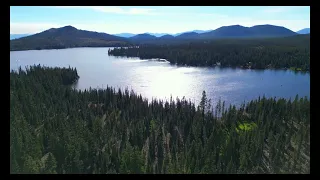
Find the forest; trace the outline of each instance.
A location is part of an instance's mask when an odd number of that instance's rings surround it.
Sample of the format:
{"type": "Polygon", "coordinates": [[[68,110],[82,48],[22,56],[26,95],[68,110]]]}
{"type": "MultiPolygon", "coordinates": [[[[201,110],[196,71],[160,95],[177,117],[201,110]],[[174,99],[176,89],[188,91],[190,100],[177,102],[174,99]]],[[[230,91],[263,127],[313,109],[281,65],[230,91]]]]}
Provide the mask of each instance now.
{"type": "Polygon", "coordinates": [[[61,38],[54,38],[50,39],[40,38],[35,38],[23,37],[25,38],[15,39],[10,41],[10,51],[16,51],[33,50],[54,49],[64,49],[68,48],[87,47],[116,47],[127,46],[127,43],[119,41],[108,41],[97,39],[92,39],[88,38],[80,40],[69,40],[65,43],[66,40],[61,38]]]}
{"type": "Polygon", "coordinates": [[[156,100],[149,101],[133,91],[112,88],[80,90],[75,89],[73,85],[80,78],[76,68],[54,68],[35,65],[26,68],[10,71],[10,172],[14,174],[28,173],[41,174],[66,174],[70,173],[81,174],[130,174],[134,173],[147,174],[217,174],[292,173],[299,174],[310,173],[310,100],[305,97],[298,97],[288,100],[280,98],[268,98],[262,97],[242,105],[238,108],[231,106],[225,107],[225,103],[219,101],[216,107],[211,107],[211,102],[203,91],[201,102],[198,106],[184,99],[156,100]]]}
{"type": "Polygon", "coordinates": [[[310,71],[310,36],[302,36],[260,39],[232,39],[200,41],[192,41],[176,44],[159,44],[149,43],[139,44],[135,46],[114,48],[109,50],[107,54],[115,56],[138,57],[142,59],[159,58],[165,59],[173,64],[193,66],[209,66],[234,67],[254,69],[267,69],[271,68],[276,69],[290,69],[298,71],[310,71]]]}

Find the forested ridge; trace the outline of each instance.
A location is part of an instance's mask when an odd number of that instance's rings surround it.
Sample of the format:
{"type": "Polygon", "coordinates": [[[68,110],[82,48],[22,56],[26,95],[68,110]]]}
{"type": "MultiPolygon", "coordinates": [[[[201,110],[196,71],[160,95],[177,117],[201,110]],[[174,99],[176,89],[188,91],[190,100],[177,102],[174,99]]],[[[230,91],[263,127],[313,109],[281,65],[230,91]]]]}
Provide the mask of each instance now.
{"type": "Polygon", "coordinates": [[[128,46],[128,41],[124,38],[119,37],[108,34],[82,30],[77,29],[71,26],[66,26],[59,28],[52,28],[42,32],[25,37],[20,38],[18,39],[10,40],[10,51],[34,50],[49,49],[59,49],[81,47],[115,47],[128,46]]]}
{"type": "Polygon", "coordinates": [[[204,91],[200,105],[196,107],[190,102],[184,99],[166,102],[159,100],[149,101],[131,91],[116,90],[110,87],[103,89],[76,90],[71,86],[79,77],[75,68],[49,68],[38,65],[10,72],[10,173],[169,173],[310,173],[310,101],[306,98],[296,98],[292,100],[259,98],[237,108],[233,106],[227,107],[220,101],[216,107],[212,107],[204,91]]]}
{"type": "Polygon", "coordinates": [[[195,66],[214,66],[219,65],[223,67],[236,67],[258,69],[265,69],[269,68],[280,69],[290,69],[300,71],[310,71],[310,35],[298,35],[300,36],[262,39],[229,39],[209,41],[192,41],[176,44],[156,44],[150,43],[140,44],[136,46],[116,48],[108,50],[108,54],[116,56],[137,57],[142,59],[159,58],[167,59],[172,64],[195,66]]]}

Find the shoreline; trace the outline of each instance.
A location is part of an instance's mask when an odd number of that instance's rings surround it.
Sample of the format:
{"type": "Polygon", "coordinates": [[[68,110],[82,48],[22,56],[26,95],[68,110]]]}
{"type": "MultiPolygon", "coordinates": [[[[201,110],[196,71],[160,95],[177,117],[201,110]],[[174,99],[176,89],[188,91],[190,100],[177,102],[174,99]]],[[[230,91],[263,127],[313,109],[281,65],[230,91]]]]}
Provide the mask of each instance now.
{"type": "MultiPolygon", "coordinates": [[[[309,73],[310,73],[310,70],[301,70],[301,68],[292,68],[294,67],[286,68],[288,67],[280,68],[274,68],[270,67],[262,68],[255,68],[239,66],[223,66],[219,65],[209,66],[188,65],[179,64],[168,61],[170,60],[165,59],[165,61],[163,61],[163,58],[152,58],[146,59],[139,57],[133,56],[129,56],[132,58],[138,58],[142,60],[149,60],[162,62],[169,62],[170,64],[182,66],[199,67],[212,67],[231,68],[236,68],[248,70],[250,69],[251,70],[290,70],[294,72],[309,73]],[[155,60],[155,59],[159,59],[160,60],[155,60]]],[[[84,46],[80,47],[70,47],[55,49],[35,49],[17,50],[10,50],[10,52],[26,51],[30,51],[34,50],[38,51],[39,50],[60,50],[78,48],[111,48],[124,47],[122,46],[97,46],[93,47],[89,46],[84,46]]],[[[110,56],[119,57],[127,57],[128,59],[128,56],[119,56],[111,55],[107,54],[110,56]]]]}

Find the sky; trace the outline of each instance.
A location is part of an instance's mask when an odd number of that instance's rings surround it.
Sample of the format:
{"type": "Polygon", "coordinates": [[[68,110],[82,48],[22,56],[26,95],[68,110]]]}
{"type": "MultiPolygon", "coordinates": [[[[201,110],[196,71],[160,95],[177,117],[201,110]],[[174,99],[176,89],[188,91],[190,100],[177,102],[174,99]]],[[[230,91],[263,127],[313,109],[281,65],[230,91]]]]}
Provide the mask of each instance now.
{"type": "Polygon", "coordinates": [[[10,34],[31,34],[38,33],[51,28],[57,28],[69,25],[73,26],[79,29],[92,31],[103,32],[111,34],[124,33],[143,33],[147,32],[154,33],[177,33],[194,30],[213,30],[222,26],[235,25],[240,25],[248,27],[256,25],[269,24],[282,26],[295,31],[310,27],[310,6],[138,6],[140,7],[132,6],[10,6],[10,34]]]}

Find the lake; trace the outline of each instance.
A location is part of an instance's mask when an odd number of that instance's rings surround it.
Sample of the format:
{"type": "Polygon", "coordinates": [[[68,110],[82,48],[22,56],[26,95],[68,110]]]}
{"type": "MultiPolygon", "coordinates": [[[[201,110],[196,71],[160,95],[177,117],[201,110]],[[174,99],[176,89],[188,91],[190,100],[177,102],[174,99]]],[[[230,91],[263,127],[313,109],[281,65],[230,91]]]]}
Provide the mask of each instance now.
{"type": "Polygon", "coordinates": [[[162,62],[146,60],[141,60],[138,58],[121,58],[108,56],[108,48],[73,48],[71,49],[47,50],[13,51],[10,52],[10,69],[17,69],[20,65],[23,69],[25,66],[37,64],[54,67],[76,67],[80,78],[76,86],[78,89],[99,88],[110,86],[117,88],[126,88],[131,89],[149,99],[153,98],[168,99],[172,96],[175,100],[176,97],[189,99],[194,103],[198,104],[201,98],[203,89],[206,91],[208,99],[212,100],[214,106],[220,98],[227,105],[232,104],[237,105],[259,97],[259,96],[274,97],[293,98],[298,94],[300,98],[305,96],[310,97],[310,73],[298,73],[287,70],[252,70],[225,68],[218,68],[188,67],[171,65],[166,62],[162,62]]]}

